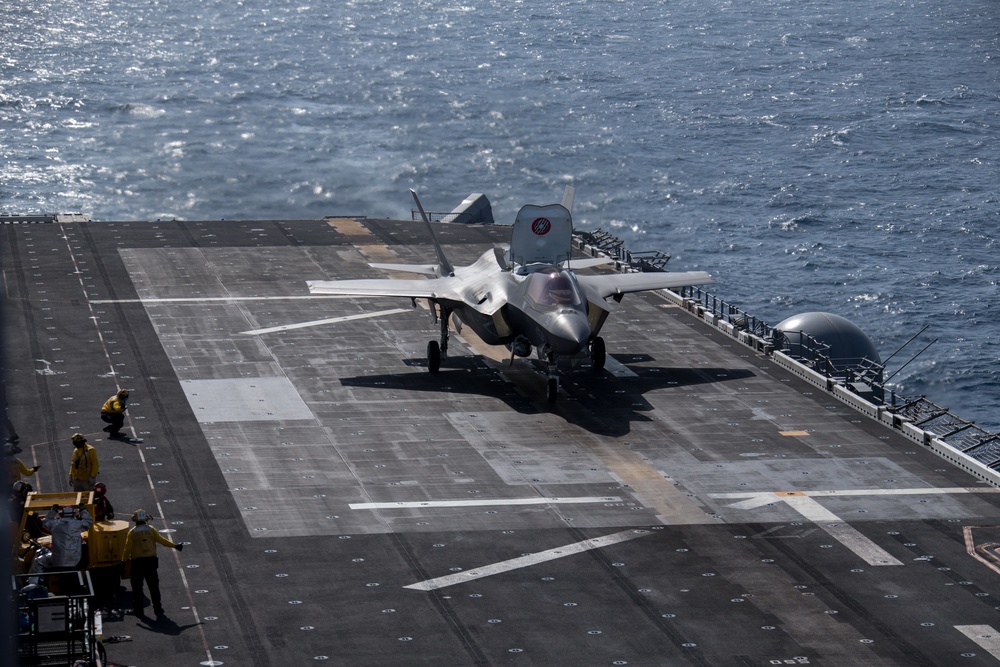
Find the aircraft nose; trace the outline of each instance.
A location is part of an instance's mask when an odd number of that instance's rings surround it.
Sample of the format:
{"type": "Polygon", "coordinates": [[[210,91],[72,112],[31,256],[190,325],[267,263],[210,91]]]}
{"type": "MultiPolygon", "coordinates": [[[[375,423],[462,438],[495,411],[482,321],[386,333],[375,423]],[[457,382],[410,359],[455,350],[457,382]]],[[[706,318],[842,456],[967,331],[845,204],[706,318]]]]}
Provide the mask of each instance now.
{"type": "Polygon", "coordinates": [[[581,313],[573,311],[559,314],[551,330],[552,338],[550,345],[556,354],[574,354],[580,351],[590,338],[591,330],[586,317],[581,313]]]}

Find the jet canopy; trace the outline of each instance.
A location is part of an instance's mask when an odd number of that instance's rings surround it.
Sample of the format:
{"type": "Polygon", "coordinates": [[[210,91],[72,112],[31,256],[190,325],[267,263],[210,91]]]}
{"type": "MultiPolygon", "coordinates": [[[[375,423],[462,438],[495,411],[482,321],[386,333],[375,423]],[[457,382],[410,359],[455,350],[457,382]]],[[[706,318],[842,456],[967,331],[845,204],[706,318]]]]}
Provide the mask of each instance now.
{"type": "Polygon", "coordinates": [[[539,306],[546,307],[569,306],[579,306],[583,301],[577,285],[567,270],[548,269],[530,274],[527,278],[527,287],[526,294],[529,300],[539,306]]]}

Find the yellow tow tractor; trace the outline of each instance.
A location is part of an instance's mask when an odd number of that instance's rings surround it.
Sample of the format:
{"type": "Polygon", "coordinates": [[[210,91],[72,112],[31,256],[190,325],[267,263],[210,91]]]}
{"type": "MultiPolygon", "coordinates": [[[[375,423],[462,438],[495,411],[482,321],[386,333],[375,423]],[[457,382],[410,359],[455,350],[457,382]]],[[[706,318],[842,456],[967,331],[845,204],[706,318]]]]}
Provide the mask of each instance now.
{"type": "Polygon", "coordinates": [[[18,600],[18,658],[23,665],[65,665],[82,659],[93,665],[103,665],[106,661],[101,641],[102,635],[100,606],[112,606],[120,585],[123,552],[129,526],[128,521],[112,520],[94,522],[90,529],[82,532],[83,556],[80,569],[54,569],[48,567],[51,556],[51,539],[42,519],[53,507],[84,507],[94,516],[94,492],[30,493],[26,497],[15,539],[14,570],[12,595],[18,600]]]}

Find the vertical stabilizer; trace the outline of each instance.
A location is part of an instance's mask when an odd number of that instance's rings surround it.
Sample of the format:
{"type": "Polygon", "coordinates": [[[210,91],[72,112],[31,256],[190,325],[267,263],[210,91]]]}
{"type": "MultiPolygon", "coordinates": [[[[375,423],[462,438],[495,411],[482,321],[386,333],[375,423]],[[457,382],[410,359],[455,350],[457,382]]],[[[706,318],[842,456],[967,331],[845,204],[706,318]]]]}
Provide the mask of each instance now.
{"type": "Polygon", "coordinates": [[[523,266],[534,263],[542,263],[556,265],[568,260],[571,255],[572,231],[572,221],[570,212],[562,204],[552,204],[547,206],[525,205],[519,210],[514,223],[511,241],[510,256],[514,263],[523,266]]]}
{"type": "Polygon", "coordinates": [[[419,212],[431,236],[439,262],[441,276],[454,276],[454,270],[451,264],[445,255],[443,250],[426,214],[422,206],[416,191],[411,188],[410,191],[419,212]]]}
{"type": "Polygon", "coordinates": [[[567,211],[572,212],[575,198],[575,188],[572,186],[565,186],[564,191],[563,198],[561,203],[563,207],[567,209],[567,211]]]}

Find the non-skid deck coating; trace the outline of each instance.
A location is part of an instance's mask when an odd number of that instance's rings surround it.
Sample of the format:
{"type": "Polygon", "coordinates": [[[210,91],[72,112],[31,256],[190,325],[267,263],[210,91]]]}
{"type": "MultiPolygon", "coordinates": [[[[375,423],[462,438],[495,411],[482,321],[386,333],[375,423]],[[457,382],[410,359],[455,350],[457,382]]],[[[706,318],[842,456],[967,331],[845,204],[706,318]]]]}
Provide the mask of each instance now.
{"type": "MultiPolygon", "coordinates": [[[[104,635],[133,638],[106,646],[111,662],[132,665],[605,665],[996,665],[1000,659],[1000,577],[990,543],[1000,543],[1000,513],[995,490],[784,370],[656,294],[628,295],[603,330],[610,356],[605,371],[567,367],[558,403],[547,404],[543,376],[521,359],[508,368],[505,351],[485,347],[468,332],[453,337],[449,358],[437,377],[424,369],[425,344],[438,334],[426,308],[404,300],[312,297],[305,280],[381,276],[367,261],[429,262],[434,253],[420,224],[403,221],[337,219],[304,221],[103,222],[3,226],[4,326],[10,415],[21,433],[24,463],[42,465],[35,484],[42,491],[63,490],[73,431],[85,432],[100,453],[103,480],[121,517],[141,506],[161,517],[155,525],[188,545],[182,553],[161,549],[159,566],[167,618],[105,618],[104,635]],[[119,385],[133,390],[127,426],[145,441],[134,446],[102,439],[98,408],[119,385]]],[[[494,242],[506,240],[510,228],[441,225],[442,240],[454,264],[471,262],[494,242]]]]}

